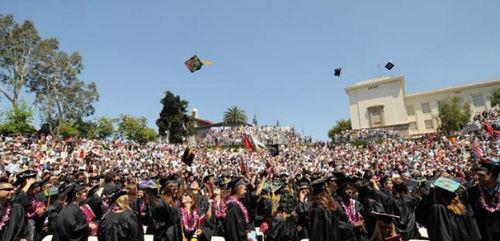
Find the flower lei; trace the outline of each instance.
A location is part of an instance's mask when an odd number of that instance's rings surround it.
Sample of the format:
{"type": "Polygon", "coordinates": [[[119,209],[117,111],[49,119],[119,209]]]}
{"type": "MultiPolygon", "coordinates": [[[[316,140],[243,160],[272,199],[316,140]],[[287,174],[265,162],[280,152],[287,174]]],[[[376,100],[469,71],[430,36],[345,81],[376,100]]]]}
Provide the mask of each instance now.
{"type": "Polygon", "coordinates": [[[244,205],[236,198],[236,197],[232,196],[231,197],[230,196],[226,202],[226,205],[230,203],[234,203],[238,205],[242,211],[244,215],[244,217],[246,224],[249,224],[250,221],[249,220],[248,212],[244,205]]]}
{"type": "Polygon", "coordinates": [[[11,210],[11,206],[9,203],[7,207],[6,207],[4,212],[1,218],[0,225],[0,231],[4,229],[5,225],[6,226],[9,219],[10,214],[11,210]]]}
{"type": "Polygon", "coordinates": [[[342,202],[341,201],[341,205],[345,211],[348,219],[349,223],[353,224],[357,222],[359,218],[358,214],[355,209],[355,200],[353,199],[349,199],[349,206],[344,206],[346,205],[342,202]]]}
{"type": "Polygon", "coordinates": [[[500,189],[499,187],[493,199],[497,199],[496,200],[497,203],[495,208],[489,206],[486,201],[486,196],[483,191],[484,190],[480,189],[481,191],[480,202],[482,206],[482,208],[486,210],[487,212],[492,213],[496,212],[500,210],[500,189]]]}
{"type": "Polygon", "coordinates": [[[186,232],[191,232],[195,231],[196,228],[199,220],[200,218],[197,213],[196,209],[193,209],[191,214],[190,216],[187,210],[188,209],[182,208],[179,210],[181,211],[182,223],[184,228],[186,232]],[[191,222],[191,226],[190,224],[191,222]]]}
{"type": "Polygon", "coordinates": [[[219,219],[221,219],[225,217],[226,216],[225,209],[226,211],[226,206],[225,202],[222,201],[218,204],[215,203],[215,201],[212,205],[212,209],[214,210],[216,218],[219,219]]]}
{"type": "Polygon", "coordinates": [[[31,219],[37,215],[36,210],[40,208],[45,208],[45,203],[43,202],[38,202],[34,199],[32,199],[31,206],[31,207],[26,214],[26,217],[31,219]]]}
{"type": "Polygon", "coordinates": [[[141,217],[145,217],[146,215],[146,207],[145,202],[141,201],[140,203],[139,212],[141,217]]]}

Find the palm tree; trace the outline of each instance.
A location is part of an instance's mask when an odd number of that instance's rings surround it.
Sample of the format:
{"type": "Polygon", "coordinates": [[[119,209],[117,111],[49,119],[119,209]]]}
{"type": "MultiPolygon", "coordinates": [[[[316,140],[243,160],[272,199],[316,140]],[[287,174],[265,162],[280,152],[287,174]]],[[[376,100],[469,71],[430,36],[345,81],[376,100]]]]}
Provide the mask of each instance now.
{"type": "Polygon", "coordinates": [[[224,124],[232,125],[247,124],[247,117],[245,111],[237,106],[232,106],[225,111],[224,114],[223,120],[224,124]]]}

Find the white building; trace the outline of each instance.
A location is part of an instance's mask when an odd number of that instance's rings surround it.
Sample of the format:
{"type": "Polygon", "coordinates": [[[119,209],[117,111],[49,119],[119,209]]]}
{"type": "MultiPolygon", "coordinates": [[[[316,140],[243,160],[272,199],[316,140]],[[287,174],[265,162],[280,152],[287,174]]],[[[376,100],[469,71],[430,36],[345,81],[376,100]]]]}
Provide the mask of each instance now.
{"type": "Polygon", "coordinates": [[[438,127],[438,102],[443,99],[449,96],[457,96],[462,98],[466,102],[470,103],[472,112],[475,113],[490,109],[491,105],[489,98],[492,91],[500,87],[500,79],[472,83],[458,86],[439,89],[420,93],[410,94],[405,94],[405,80],[404,76],[397,76],[395,77],[384,77],[365,81],[349,86],[345,90],[349,97],[351,123],[353,129],[360,129],[380,127],[395,127],[411,135],[436,132],[438,127]]]}

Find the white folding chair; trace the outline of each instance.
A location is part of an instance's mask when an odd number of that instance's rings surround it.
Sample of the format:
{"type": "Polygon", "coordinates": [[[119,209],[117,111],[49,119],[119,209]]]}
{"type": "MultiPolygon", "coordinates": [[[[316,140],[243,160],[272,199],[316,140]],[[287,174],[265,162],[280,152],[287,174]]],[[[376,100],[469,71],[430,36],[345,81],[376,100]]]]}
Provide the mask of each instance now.
{"type": "Polygon", "coordinates": [[[54,235],[49,235],[45,236],[42,240],[43,241],[51,241],[53,236],[54,235]]]}
{"type": "Polygon", "coordinates": [[[154,235],[144,235],[144,241],[153,241],[154,239],[154,235]]]}
{"type": "Polygon", "coordinates": [[[225,241],[224,237],[218,236],[212,236],[211,241],[225,241]]]}

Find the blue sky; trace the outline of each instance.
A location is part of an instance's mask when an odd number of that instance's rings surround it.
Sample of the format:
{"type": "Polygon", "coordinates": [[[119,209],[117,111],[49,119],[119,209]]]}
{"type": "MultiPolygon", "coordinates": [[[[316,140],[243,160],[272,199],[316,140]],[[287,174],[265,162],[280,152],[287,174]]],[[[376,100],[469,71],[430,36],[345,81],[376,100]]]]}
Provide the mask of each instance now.
{"type": "MultiPolygon", "coordinates": [[[[84,59],[85,69],[81,77],[84,81],[96,81],[101,98],[96,105],[96,116],[117,116],[122,113],[147,117],[152,128],[161,109],[160,100],[167,89],[189,101],[191,107],[199,108],[200,117],[214,121],[221,121],[223,112],[230,106],[236,105],[245,109],[250,121],[255,113],[259,124],[274,124],[277,120],[317,139],[327,139],[326,131],[339,119],[349,117],[348,98],[344,90],[347,85],[379,76],[377,65],[392,59],[397,66],[390,72],[382,69],[380,75],[406,75],[406,93],[411,93],[470,82],[500,78],[500,23],[498,19],[500,1],[461,1],[451,0],[429,1],[406,1],[384,0],[371,1],[303,0],[224,0],[210,1],[180,0],[116,1],[88,0],[83,1],[53,0],[36,1],[0,0],[0,14],[13,14],[18,22],[32,20],[43,38],[57,37],[63,50],[80,52],[84,59]],[[182,63],[194,54],[215,63],[191,74],[182,63]],[[333,77],[334,67],[342,67],[344,72],[341,78],[333,77]]],[[[2,98],[0,110],[7,108],[8,101],[2,98]]]]}

